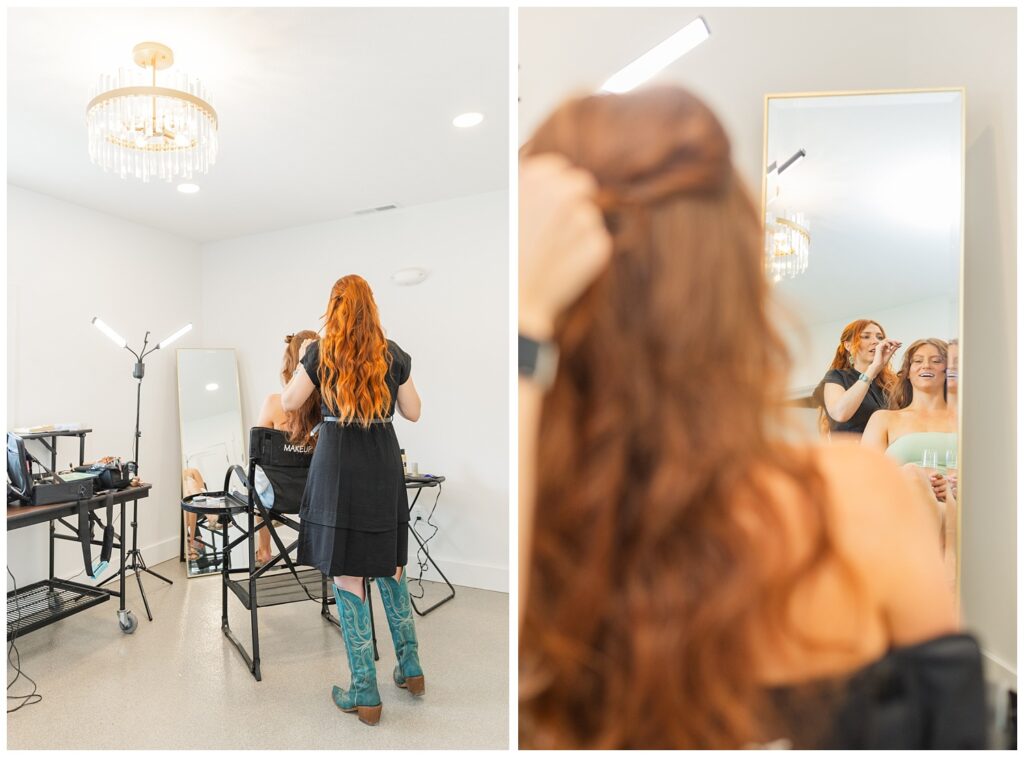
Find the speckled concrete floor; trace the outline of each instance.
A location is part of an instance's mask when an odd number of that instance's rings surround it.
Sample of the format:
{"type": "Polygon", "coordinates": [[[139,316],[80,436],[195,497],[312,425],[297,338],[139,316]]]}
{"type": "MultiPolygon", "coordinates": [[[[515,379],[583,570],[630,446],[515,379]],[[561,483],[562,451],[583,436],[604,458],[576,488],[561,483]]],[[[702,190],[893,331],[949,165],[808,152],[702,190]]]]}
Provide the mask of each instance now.
{"type": "MultiPolygon", "coordinates": [[[[183,564],[174,559],[152,568],[175,581],[171,587],[148,575],[143,579],[155,620],[148,623],[134,578],[128,585],[127,604],[141,624],[133,635],[122,634],[116,622],[116,598],[16,640],[23,670],[35,680],[43,701],[7,715],[8,749],[383,749],[465,748],[508,748],[508,595],[461,587],[456,598],[425,618],[416,618],[427,688],[426,697],[415,699],[389,681],[395,658],[378,593],[374,594],[380,652],[378,675],[384,708],[380,725],[370,728],[336,709],[329,696],[332,683],[348,684],[348,668],[339,631],[319,616],[319,606],[309,601],[261,609],[260,636],[263,681],[256,683],[235,649],[220,631],[220,581],[214,577],[185,579],[183,564]]],[[[229,595],[229,618],[236,635],[248,642],[248,615],[238,600],[229,595]]],[[[9,693],[26,694],[31,687],[21,679],[9,693]]]]}

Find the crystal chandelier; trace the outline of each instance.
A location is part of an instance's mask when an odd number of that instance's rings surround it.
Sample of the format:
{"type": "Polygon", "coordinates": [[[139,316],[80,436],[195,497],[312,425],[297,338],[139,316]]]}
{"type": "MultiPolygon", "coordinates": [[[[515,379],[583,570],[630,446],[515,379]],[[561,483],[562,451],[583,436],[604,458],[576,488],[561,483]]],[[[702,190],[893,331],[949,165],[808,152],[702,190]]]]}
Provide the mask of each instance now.
{"type": "Polygon", "coordinates": [[[145,73],[119,70],[117,75],[103,75],[86,110],[90,159],[106,171],[118,173],[122,179],[131,174],[145,182],[155,178],[170,182],[176,178],[191,179],[194,173],[205,174],[216,159],[218,119],[207,91],[197,79],[178,73],[168,76],[167,86],[157,86],[157,72],[173,65],[173,53],[169,47],[155,42],[143,42],[133,48],[133,60],[145,73]]]}
{"type": "Polygon", "coordinates": [[[774,282],[794,278],[808,270],[810,237],[804,214],[798,213],[777,215],[769,212],[766,218],[766,239],[765,258],[766,272],[774,282]]]}

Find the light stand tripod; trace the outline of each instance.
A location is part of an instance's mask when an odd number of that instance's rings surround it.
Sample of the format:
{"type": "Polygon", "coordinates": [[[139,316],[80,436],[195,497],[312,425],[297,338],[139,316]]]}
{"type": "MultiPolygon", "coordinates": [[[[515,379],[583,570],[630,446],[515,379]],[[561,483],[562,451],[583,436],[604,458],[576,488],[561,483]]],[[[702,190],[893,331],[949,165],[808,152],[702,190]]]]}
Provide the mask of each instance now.
{"type": "MultiPolygon", "coordinates": [[[[149,331],[145,334],[143,346],[138,353],[128,347],[126,341],[98,318],[93,318],[93,324],[119,345],[128,350],[136,359],[133,369],[133,378],[137,379],[137,392],[136,415],[133,456],[138,473],[140,427],[141,385],[145,372],[144,360],[149,354],[167,345],[189,331],[193,326],[189,324],[147,351],[149,331]]],[[[171,580],[148,568],[137,543],[137,513],[138,502],[133,500],[131,529],[132,537],[132,548],[125,556],[126,560],[131,559],[124,569],[135,574],[149,622],[153,619],[141,579],[140,571],[144,571],[169,584],[174,584],[171,580]]],[[[120,570],[97,585],[101,585],[120,577],[120,570]]]]}

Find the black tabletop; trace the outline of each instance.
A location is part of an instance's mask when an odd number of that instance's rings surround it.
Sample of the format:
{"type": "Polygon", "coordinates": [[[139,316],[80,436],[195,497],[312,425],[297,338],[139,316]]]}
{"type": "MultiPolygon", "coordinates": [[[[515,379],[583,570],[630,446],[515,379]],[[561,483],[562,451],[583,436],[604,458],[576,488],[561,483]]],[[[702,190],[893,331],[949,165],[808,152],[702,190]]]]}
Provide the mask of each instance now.
{"type": "MultiPolygon", "coordinates": [[[[44,505],[7,507],[7,531],[19,528],[46,522],[59,518],[73,515],[78,512],[79,501],[63,502],[44,505]]],[[[152,487],[151,483],[135,487],[131,487],[113,493],[114,504],[146,498],[152,487]]],[[[86,501],[92,510],[98,509],[106,504],[106,494],[99,494],[86,501]]]]}
{"type": "Polygon", "coordinates": [[[437,486],[446,480],[445,476],[438,475],[434,476],[428,476],[423,474],[415,475],[407,474],[405,477],[405,485],[407,489],[429,488],[437,486]]]}
{"type": "Polygon", "coordinates": [[[15,432],[21,439],[38,439],[56,437],[65,437],[82,436],[93,431],[92,429],[84,428],[83,429],[67,430],[60,430],[37,432],[22,434],[15,432]]]}

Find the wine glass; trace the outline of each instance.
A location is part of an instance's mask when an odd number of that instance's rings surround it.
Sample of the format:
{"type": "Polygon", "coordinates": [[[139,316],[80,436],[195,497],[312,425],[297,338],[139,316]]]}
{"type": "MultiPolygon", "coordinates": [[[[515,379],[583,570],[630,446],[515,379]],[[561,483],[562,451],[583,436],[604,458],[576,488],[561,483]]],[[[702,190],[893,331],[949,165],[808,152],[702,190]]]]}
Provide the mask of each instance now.
{"type": "Polygon", "coordinates": [[[923,468],[937,470],[938,466],[938,451],[934,449],[930,448],[923,450],[921,467],[922,465],[923,468]]]}
{"type": "Polygon", "coordinates": [[[954,499],[958,498],[958,454],[956,449],[948,449],[945,454],[946,466],[946,475],[949,482],[950,492],[954,499]]]}

